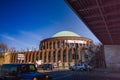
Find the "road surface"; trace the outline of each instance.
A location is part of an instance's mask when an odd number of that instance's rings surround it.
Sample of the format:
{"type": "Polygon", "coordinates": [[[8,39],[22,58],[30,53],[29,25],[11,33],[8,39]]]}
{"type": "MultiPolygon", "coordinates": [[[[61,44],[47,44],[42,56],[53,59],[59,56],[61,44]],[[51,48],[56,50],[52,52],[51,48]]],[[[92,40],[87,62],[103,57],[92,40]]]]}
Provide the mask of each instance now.
{"type": "Polygon", "coordinates": [[[62,70],[64,71],[59,71],[47,72],[44,74],[48,74],[52,76],[53,76],[53,80],[120,80],[120,78],[108,76],[105,75],[105,76],[102,75],[101,77],[102,72],[92,71],[88,72],[74,71],[66,70],[62,70]]]}

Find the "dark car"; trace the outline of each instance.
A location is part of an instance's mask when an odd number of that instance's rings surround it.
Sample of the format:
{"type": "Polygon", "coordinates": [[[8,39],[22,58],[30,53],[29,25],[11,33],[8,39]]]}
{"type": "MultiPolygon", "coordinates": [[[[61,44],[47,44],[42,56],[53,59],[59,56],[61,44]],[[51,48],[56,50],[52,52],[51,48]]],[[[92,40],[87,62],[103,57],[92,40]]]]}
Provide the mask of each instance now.
{"type": "Polygon", "coordinates": [[[37,72],[37,70],[34,64],[5,64],[3,65],[2,66],[0,72],[0,80],[52,80],[52,77],[49,76],[39,72],[37,72]]]}
{"type": "Polygon", "coordinates": [[[55,67],[51,64],[43,64],[42,67],[43,70],[51,70],[55,67]]]}

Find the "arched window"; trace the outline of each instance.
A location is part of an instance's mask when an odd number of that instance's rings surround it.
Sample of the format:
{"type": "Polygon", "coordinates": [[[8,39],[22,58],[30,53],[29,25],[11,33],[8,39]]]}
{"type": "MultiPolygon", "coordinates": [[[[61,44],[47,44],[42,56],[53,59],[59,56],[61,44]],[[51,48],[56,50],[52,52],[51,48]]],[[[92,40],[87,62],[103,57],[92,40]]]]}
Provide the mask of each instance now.
{"type": "Polygon", "coordinates": [[[80,53],[81,53],[81,61],[84,62],[85,62],[85,52],[83,47],[80,53]]]}
{"type": "Polygon", "coordinates": [[[60,61],[60,51],[58,51],[58,61],[60,61]]]}
{"type": "Polygon", "coordinates": [[[69,50],[69,54],[68,57],[70,58],[68,58],[70,63],[71,61],[72,63],[72,50],[69,50]]]}
{"type": "Polygon", "coordinates": [[[53,55],[53,62],[55,62],[55,55],[56,55],[54,50],[53,55]]]}
{"type": "Polygon", "coordinates": [[[36,60],[38,60],[38,53],[36,53],[36,60]]]}
{"type": "Polygon", "coordinates": [[[48,52],[48,62],[50,62],[50,56],[51,58],[50,52],[48,52]]]}
{"type": "Polygon", "coordinates": [[[46,51],[44,54],[44,62],[46,62],[46,51]]]}
{"type": "Polygon", "coordinates": [[[42,60],[42,52],[40,52],[40,60],[42,60]]]}
{"type": "Polygon", "coordinates": [[[50,42],[50,49],[52,49],[52,42],[50,42]]]}
{"type": "Polygon", "coordinates": [[[53,46],[54,50],[55,49],[55,45],[56,43],[54,41],[53,46]]]}
{"type": "Polygon", "coordinates": [[[58,44],[58,48],[60,48],[60,41],[58,41],[57,44],[58,44]]]}
{"type": "Polygon", "coordinates": [[[29,61],[28,59],[29,63],[31,58],[31,53],[29,53],[29,61]]]}
{"type": "Polygon", "coordinates": [[[61,46],[62,47],[64,47],[64,41],[62,41],[61,46]]]}
{"type": "Polygon", "coordinates": [[[66,50],[64,50],[63,53],[63,62],[66,62],[66,50]]]}

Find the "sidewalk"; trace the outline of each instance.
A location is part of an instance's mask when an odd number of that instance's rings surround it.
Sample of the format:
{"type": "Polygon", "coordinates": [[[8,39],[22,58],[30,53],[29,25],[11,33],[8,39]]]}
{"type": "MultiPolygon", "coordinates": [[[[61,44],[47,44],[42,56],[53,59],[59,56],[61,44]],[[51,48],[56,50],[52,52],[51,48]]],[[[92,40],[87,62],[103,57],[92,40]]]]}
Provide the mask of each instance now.
{"type": "Polygon", "coordinates": [[[116,78],[120,78],[120,70],[116,70],[106,69],[95,69],[95,73],[101,76],[112,77],[116,78]]]}

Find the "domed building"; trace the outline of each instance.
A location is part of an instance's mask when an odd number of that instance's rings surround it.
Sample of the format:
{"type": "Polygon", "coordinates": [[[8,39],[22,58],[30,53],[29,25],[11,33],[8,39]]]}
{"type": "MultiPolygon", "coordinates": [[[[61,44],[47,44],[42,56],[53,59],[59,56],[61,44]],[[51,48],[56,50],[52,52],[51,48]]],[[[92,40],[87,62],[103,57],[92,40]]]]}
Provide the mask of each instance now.
{"type": "Polygon", "coordinates": [[[81,62],[89,63],[88,62],[89,47],[94,43],[93,42],[91,39],[82,37],[79,35],[73,32],[69,31],[62,31],[60,32],[59,32],[54,35],[50,38],[45,39],[40,42],[39,48],[42,54],[41,57],[42,62],[45,63],[51,63],[55,65],[60,67],[65,66],[63,67],[68,66],[81,62]]]}
{"type": "Polygon", "coordinates": [[[11,54],[10,59],[10,63],[35,63],[36,65],[36,61],[40,61],[40,64],[45,63],[50,63],[56,66],[60,67],[64,67],[64,68],[75,64],[83,62],[86,63],[90,63],[91,58],[90,57],[93,51],[92,52],[92,47],[93,41],[91,39],[82,37],[77,34],[70,31],[63,31],[59,32],[54,35],[50,38],[45,39],[41,41],[39,46],[39,50],[35,50],[29,51],[29,50],[21,52],[12,51],[10,54],[11,54]]]}

